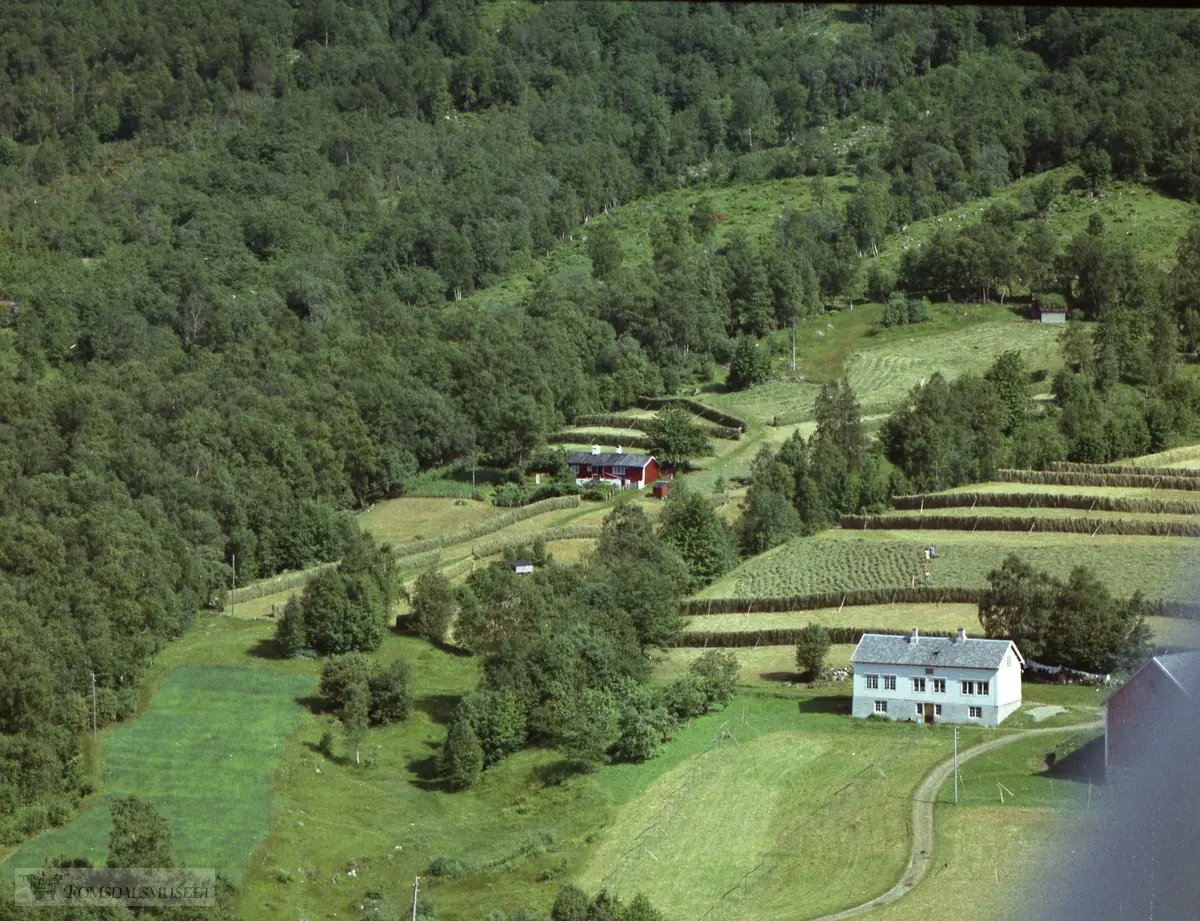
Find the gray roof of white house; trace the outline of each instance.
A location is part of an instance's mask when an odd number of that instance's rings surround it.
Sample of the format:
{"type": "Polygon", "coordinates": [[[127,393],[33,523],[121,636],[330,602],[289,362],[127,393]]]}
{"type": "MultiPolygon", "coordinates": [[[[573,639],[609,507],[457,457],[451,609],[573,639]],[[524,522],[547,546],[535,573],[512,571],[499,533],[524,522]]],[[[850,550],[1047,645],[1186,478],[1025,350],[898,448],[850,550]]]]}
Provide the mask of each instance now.
{"type": "Polygon", "coordinates": [[[568,465],[577,464],[585,464],[598,467],[621,466],[643,468],[653,459],[650,455],[629,453],[604,452],[595,454],[590,452],[577,451],[569,454],[567,458],[568,465]]]}
{"type": "Polygon", "coordinates": [[[997,669],[1002,665],[1006,654],[1013,645],[1010,640],[999,639],[966,638],[958,644],[952,638],[920,636],[914,644],[907,635],[864,634],[850,660],[855,664],[904,665],[997,669]]]}

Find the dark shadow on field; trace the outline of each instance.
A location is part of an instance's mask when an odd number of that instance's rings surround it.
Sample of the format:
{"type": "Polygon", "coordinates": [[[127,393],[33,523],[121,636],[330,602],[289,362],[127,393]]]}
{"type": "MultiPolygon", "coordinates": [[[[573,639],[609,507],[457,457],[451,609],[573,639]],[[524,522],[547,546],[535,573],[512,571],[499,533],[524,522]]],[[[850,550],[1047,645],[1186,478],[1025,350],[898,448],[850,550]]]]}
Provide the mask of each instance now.
{"type": "Polygon", "coordinates": [[[435,724],[445,725],[449,723],[461,699],[461,695],[436,694],[418,698],[415,702],[415,708],[428,715],[435,724]]]}
{"type": "MultiPolygon", "coordinates": [[[[409,781],[413,786],[426,791],[436,791],[446,789],[441,777],[439,766],[439,754],[435,753],[422,758],[413,758],[406,762],[406,768],[412,776],[409,781]]],[[[441,746],[430,742],[429,747],[436,750],[440,753],[441,746]]]]}
{"type": "Polygon", "coordinates": [[[285,658],[278,644],[273,636],[262,638],[253,646],[247,650],[247,654],[253,657],[263,659],[281,659],[285,658]]]}
{"type": "Polygon", "coordinates": [[[576,776],[590,772],[594,768],[583,762],[566,759],[562,759],[550,763],[536,766],[531,772],[534,779],[545,786],[557,786],[576,776]]]}
{"type": "Polygon", "coordinates": [[[1059,760],[1054,751],[1047,752],[1045,776],[1082,783],[1102,783],[1105,778],[1104,755],[1104,736],[1098,736],[1059,760]]]}
{"type": "Polygon", "coordinates": [[[776,683],[789,682],[793,684],[800,684],[800,677],[795,672],[765,672],[760,674],[759,678],[764,681],[776,683]]]}
{"type": "MultiPolygon", "coordinates": [[[[417,633],[411,628],[411,614],[402,614],[395,617],[395,622],[391,629],[392,635],[418,637],[417,633]]],[[[433,647],[447,654],[462,658],[468,658],[473,655],[470,651],[444,642],[425,640],[433,647]]]]}
{"type": "Polygon", "coordinates": [[[295,702],[315,715],[320,715],[331,712],[333,708],[331,707],[326,699],[317,695],[309,695],[295,698],[295,702]]]}
{"type": "Polygon", "coordinates": [[[330,763],[345,767],[355,763],[352,755],[339,755],[327,750],[319,743],[306,740],[301,743],[313,753],[319,755],[330,763]]]}
{"type": "Polygon", "coordinates": [[[847,714],[851,713],[851,698],[846,695],[825,695],[802,699],[798,702],[799,712],[806,713],[847,714]]]}

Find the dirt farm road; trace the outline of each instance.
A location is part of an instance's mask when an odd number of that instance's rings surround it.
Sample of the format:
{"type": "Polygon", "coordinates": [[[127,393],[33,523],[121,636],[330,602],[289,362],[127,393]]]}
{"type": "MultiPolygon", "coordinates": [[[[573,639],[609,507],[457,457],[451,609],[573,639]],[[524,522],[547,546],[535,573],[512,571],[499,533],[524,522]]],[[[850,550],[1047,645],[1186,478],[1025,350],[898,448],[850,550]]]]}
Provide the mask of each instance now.
{"type": "MultiPolygon", "coordinates": [[[[953,757],[935,767],[919,785],[913,796],[912,817],[913,836],[908,864],[898,883],[877,897],[853,907],[814,918],[809,921],[840,921],[862,915],[897,900],[913,889],[925,876],[931,864],[934,838],[934,809],[937,793],[953,772],[954,762],[953,757]]],[[[1092,722],[1045,728],[1022,730],[982,743],[959,753],[959,766],[979,755],[1031,736],[1102,728],[1103,722],[1092,722]]]]}

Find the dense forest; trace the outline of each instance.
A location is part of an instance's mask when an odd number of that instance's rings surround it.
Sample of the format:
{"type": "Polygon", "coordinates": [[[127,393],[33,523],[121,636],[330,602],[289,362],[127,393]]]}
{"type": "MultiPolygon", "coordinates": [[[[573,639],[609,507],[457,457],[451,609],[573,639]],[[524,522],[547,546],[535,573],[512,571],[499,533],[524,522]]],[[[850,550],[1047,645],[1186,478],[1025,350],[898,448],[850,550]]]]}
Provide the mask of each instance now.
{"type": "MultiPolygon", "coordinates": [[[[733,358],[737,336],[760,336],[849,292],[859,266],[893,228],[991,192],[1021,175],[1076,161],[1097,190],[1113,176],[1155,182],[1172,195],[1200,197],[1200,20],[1188,12],[1027,8],[568,4],[305,0],[206,0],[180,5],[24,0],[0,8],[0,800],[0,842],[11,842],[67,815],[84,787],[76,740],[94,671],[103,722],[132,713],[135,683],[149,658],[229,585],[234,555],[242,581],[357,551],[350,509],[402,493],[417,472],[470,454],[497,466],[522,465],[560,422],[673,389],[704,363],[733,358]],[[589,239],[592,270],[547,276],[515,307],[464,297],[521,271],[611,207],[681,185],[697,188],[697,207],[663,221],[650,265],[624,265],[619,240],[589,239]],[[855,174],[851,203],[782,215],[773,239],[715,244],[703,189],[756,178],[855,174]]],[[[1192,347],[1200,333],[1194,290],[1149,277],[1116,245],[1084,238],[1060,257],[998,212],[970,235],[944,239],[880,289],[990,297],[1016,279],[1057,290],[1104,325],[1079,374],[1117,388],[1162,386],[1169,357],[1151,348],[1180,323],[1192,347]]],[[[1083,432],[1101,398],[1064,376],[1059,393],[1083,432]]],[[[904,454],[909,436],[898,421],[886,434],[891,461],[929,489],[904,454]]],[[[867,483],[877,466],[850,435],[813,450],[852,452],[867,483]]],[[[1074,453],[1085,459],[1112,454],[1108,442],[1074,453]]],[[[1180,268],[1196,273],[1200,237],[1180,268]]]]}

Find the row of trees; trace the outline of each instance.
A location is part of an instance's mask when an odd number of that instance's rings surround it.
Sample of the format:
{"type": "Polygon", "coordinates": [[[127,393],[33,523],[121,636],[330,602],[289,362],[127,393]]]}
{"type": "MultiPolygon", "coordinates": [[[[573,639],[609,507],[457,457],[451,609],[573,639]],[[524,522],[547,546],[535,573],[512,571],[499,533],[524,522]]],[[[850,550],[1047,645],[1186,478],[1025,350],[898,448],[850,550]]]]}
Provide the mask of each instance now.
{"type": "Polygon", "coordinates": [[[1010,553],[999,568],[989,573],[987,594],[979,607],[980,621],[987,636],[1013,639],[1026,658],[1086,671],[1103,673],[1131,668],[1146,657],[1151,633],[1146,618],[1151,608],[1138,593],[1126,601],[1115,599],[1095,574],[1085,567],[1075,567],[1066,580],[1058,580],[1010,553]]]}
{"type": "Polygon", "coordinates": [[[827,383],[819,393],[815,407],[817,428],[808,441],[797,431],[775,453],[765,444],[754,460],[751,484],[743,501],[739,532],[742,551],[749,554],[762,552],[798,534],[809,534],[836,523],[838,515],[865,510],[882,510],[895,490],[895,475],[879,448],[869,440],[856,396],[845,380],[827,383]]]}

